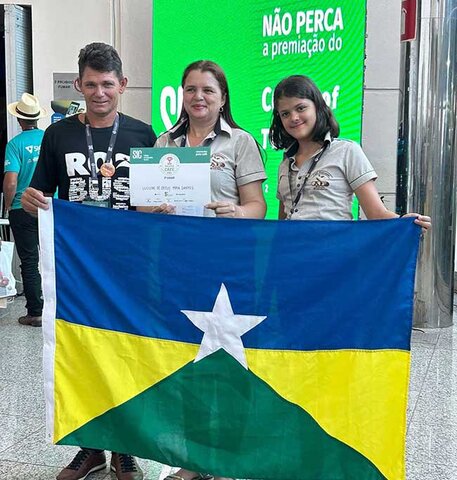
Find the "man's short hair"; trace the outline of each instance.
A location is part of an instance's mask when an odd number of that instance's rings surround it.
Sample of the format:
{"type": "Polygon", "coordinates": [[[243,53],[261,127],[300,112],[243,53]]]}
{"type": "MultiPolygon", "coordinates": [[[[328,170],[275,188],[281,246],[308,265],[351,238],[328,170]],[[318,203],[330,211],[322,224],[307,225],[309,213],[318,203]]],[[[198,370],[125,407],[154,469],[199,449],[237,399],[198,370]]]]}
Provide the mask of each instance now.
{"type": "Polygon", "coordinates": [[[82,78],[85,68],[88,67],[99,72],[115,72],[120,81],[123,77],[122,66],[122,62],[117,51],[110,45],[99,42],[95,42],[85,46],[85,47],[80,50],[78,63],[79,71],[79,78],[82,78]]]}

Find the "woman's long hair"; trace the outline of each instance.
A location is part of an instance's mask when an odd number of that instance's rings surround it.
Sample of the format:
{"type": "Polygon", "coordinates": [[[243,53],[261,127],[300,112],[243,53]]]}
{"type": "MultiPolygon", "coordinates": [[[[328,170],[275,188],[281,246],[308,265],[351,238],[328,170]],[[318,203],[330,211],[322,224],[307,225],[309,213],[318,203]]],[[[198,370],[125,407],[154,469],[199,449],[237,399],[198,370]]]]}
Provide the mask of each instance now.
{"type": "Polygon", "coordinates": [[[282,80],[276,87],[274,91],[274,104],[272,121],[269,132],[269,139],[274,148],[279,149],[286,149],[296,140],[287,133],[283,126],[280,115],[278,111],[278,100],[284,97],[293,97],[310,100],[314,103],[316,111],[316,124],[312,133],[312,140],[318,142],[323,142],[328,131],[332,137],[338,137],[340,131],[339,126],[330,108],[326,103],[320,91],[314,82],[308,77],[301,75],[293,75],[282,80]]]}

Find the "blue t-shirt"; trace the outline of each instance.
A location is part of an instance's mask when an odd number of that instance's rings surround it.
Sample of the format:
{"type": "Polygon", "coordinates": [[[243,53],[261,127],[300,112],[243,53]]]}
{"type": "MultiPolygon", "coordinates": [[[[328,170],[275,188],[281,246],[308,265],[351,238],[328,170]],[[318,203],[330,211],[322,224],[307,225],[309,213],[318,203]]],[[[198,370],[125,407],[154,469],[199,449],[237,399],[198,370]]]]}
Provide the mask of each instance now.
{"type": "Polygon", "coordinates": [[[44,131],[40,129],[33,129],[24,131],[15,137],[7,144],[5,154],[5,163],[4,172],[14,172],[18,174],[16,195],[13,200],[11,208],[16,209],[22,208],[20,203],[22,194],[29,185],[31,181],[39,157],[40,149],[44,131]]]}

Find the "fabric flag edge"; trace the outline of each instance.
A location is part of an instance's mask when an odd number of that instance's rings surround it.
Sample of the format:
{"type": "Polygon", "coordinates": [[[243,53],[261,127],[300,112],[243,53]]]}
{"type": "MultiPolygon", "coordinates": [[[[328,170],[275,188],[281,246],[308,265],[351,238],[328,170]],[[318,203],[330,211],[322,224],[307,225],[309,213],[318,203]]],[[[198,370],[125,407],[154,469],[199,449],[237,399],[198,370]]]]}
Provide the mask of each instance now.
{"type": "Polygon", "coordinates": [[[43,314],[43,364],[44,390],[46,406],[46,439],[52,444],[54,436],[54,369],[55,335],[56,295],[54,233],[54,216],[52,199],[48,199],[48,210],[38,209],[39,233],[40,255],[40,263],[42,267],[42,287],[44,303],[43,314]]]}

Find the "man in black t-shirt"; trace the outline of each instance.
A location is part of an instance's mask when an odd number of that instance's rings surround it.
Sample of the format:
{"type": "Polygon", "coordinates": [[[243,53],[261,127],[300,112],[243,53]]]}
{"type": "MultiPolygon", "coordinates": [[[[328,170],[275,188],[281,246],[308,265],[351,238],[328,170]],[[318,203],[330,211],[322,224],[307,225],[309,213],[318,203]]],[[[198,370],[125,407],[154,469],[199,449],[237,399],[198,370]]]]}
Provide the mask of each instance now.
{"type": "MultiPolygon", "coordinates": [[[[123,76],[121,59],[113,47],[102,43],[92,43],[81,50],[79,56],[79,76],[74,85],[83,93],[86,103],[86,113],[66,118],[50,126],[45,133],[37,166],[30,186],[22,195],[22,207],[31,214],[37,216],[38,208],[49,209],[45,196],[52,196],[58,188],[58,198],[118,209],[130,209],[129,172],[129,153],[131,147],[153,147],[156,137],[150,126],[140,121],[117,112],[119,97],[127,87],[127,78],[123,76]]],[[[56,480],[77,480],[86,478],[87,474],[106,468],[105,452],[82,447],[71,463],[59,473],[56,480]]],[[[116,474],[118,480],[143,480],[143,474],[133,456],[113,452],[111,459],[111,468],[116,474]]]]}
{"type": "Polygon", "coordinates": [[[117,53],[112,47],[104,44],[91,44],[81,51],[85,55],[83,65],[80,58],[80,75],[75,84],[85,97],[87,112],[64,119],[48,127],[43,138],[39,160],[29,189],[23,195],[23,208],[36,216],[38,208],[47,208],[45,196],[54,194],[58,186],[58,196],[62,199],[87,203],[121,209],[128,209],[130,205],[129,184],[129,153],[131,147],[150,147],[155,143],[156,137],[150,126],[138,120],[117,112],[118,96],[123,93],[127,84],[127,78],[122,76],[122,70],[100,70],[103,66],[103,58],[112,50],[117,53]],[[116,117],[119,123],[111,157],[106,159],[116,117]],[[88,124],[93,148],[93,159],[89,153],[87,134],[88,124]],[[95,62],[91,64],[93,57],[95,62]]]}
{"type": "Polygon", "coordinates": [[[110,207],[120,209],[128,209],[130,205],[129,184],[129,174],[130,164],[129,157],[130,147],[148,147],[154,145],[155,139],[151,127],[138,120],[123,114],[119,113],[119,128],[110,163],[113,167],[112,176],[103,176],[101,172],[107,156],[106,152],[112,132],[112,125],[96,128],[91,120],[90,126],[94,149],[94,157],[97,174],[96,181],[92,181],[91,166],[86,139],[85,124],[81,122],[80,115],[68,117],[48,127],[43,140],[40,158],[34,176],[30,185],[36,189],[53,194],[58,186],[58,194],[59,198],[71,201],[91,203],[102,202],[108,202],[110,207]]]}

